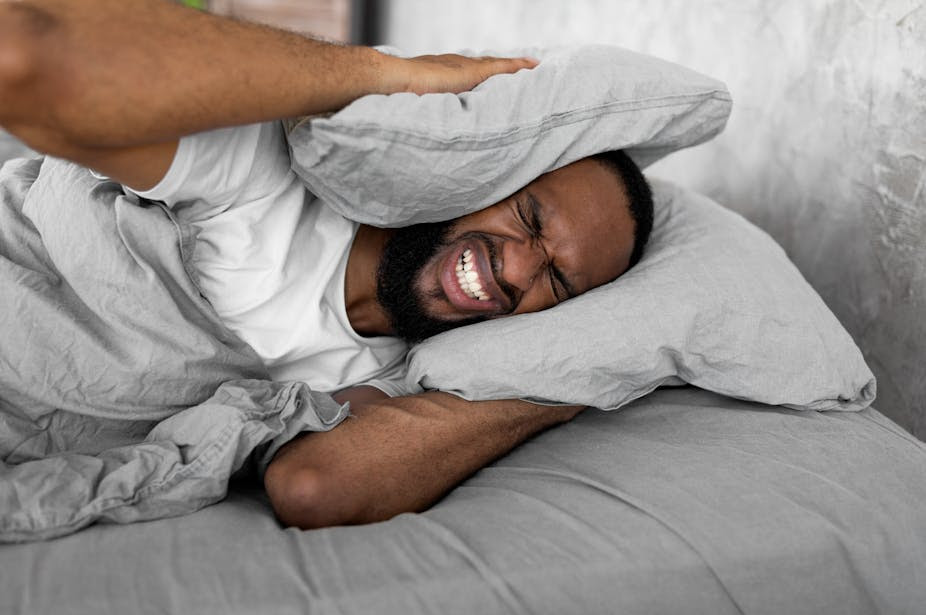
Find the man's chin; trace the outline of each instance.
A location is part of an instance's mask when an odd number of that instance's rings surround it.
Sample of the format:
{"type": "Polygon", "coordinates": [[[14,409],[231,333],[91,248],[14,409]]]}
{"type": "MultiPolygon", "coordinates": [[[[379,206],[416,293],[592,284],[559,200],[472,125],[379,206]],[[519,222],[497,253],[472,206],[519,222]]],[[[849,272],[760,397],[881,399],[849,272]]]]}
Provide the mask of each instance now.
{"type": "Polygon", "coordinates": [[[437,313],[443,306],[455,312],[440,286],[439,275],[449,244],[444,242],[452,227],[452,222],[423,224],[397,230],[385,247],[377,273],[377,297],[380,304],[388,315],[395,335],[411,343],[415,343],[451,329],[485,320],[484,314],[471,316],[452,314],[444,316],[437,313]]]}

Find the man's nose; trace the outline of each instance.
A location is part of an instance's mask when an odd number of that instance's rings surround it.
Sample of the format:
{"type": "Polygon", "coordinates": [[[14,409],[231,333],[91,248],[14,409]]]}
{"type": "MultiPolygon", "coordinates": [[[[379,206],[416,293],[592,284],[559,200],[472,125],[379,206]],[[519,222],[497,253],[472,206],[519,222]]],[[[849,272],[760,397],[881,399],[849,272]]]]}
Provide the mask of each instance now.
{"type": "Polygon", "coordinates": [[[528,241],[507,241],[504,250],[503,267],[501,276],[505,282],[523,292],[529,289],[538,275],[546,265],[546,254],[538,241],[530,240],[528,241]]]}

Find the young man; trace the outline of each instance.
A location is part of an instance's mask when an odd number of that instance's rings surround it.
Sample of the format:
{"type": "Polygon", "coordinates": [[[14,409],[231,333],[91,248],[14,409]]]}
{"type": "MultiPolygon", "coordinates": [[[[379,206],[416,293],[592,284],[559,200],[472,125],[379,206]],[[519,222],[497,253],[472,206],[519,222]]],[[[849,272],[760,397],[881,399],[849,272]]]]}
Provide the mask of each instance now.
{"type": "Polygon", "coordinates": [[[266,473],[265,484],[276,512],[284,523],[306,527],[373,521],[426,507],[463,478],[536,432],[574,417],[582,408],[540,406],[520,401],[467,402],[439,392],[404,397],[399,383],[405,344],[471,322],[544,309],[617,277],[638,259],[652,220],[648,188],[633,163],[620,153],[583,160],[545,175],[496,205],[447,223],[387,231],[343,220],[306,192],[291,170],[279,119],[333,110],[366,93],[464,91],[493,74],[531,68],[531,60],[438,56],[398,60],[365,48],[328,45],[298,35],[194,12],[160,1],[31,0],[0,5],[0,124],[37,150],[74,161],[119,182],[142,197],[163,202],[197,231],[195,265],[203,293],[229,328],[256,350],[275,379],[299,379],[352,405],[352,416],[332,431],[299,437],[281,449],[266,473]]]}

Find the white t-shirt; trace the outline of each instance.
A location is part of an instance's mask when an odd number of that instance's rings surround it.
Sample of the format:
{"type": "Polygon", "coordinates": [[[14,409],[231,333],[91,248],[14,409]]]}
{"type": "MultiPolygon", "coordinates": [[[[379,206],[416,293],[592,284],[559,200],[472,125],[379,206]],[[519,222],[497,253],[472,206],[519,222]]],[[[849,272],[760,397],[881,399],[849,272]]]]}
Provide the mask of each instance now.
{"type": "Polygon", "coordinates": [[[394,337],[361,337],[351,328],[345,307],[344,280],[349,251],[359,224],[337,214],[304,188],[290,167],[290,158],[280,122],[272,122],[217,130],[182,138],[169,171],[155,187],[138,195],[166,203],[181,222],[190,224],[198,233],[192,261],[201,290],[228,327],[252,347],[263,360],[274,380],[302,380],[318,391],[333,392],[355,385],[370,384],[393,396],[403,394],[405,343],[394,337]]]}

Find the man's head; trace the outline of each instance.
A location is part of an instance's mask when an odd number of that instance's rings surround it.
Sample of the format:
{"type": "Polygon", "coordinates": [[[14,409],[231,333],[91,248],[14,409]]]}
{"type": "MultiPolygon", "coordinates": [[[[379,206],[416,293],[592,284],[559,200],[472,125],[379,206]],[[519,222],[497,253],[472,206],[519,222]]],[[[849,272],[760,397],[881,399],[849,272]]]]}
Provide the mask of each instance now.
{"type": "Polygon", "coordinates": [[[389,316],[396,335],[415,342],[455,327],[509,315],[539,311],[615,279],[639,260],[652,228],[652,198],[648,184],[636,165],[621,151],[590,157],[543,175],[512,196],[485,209],[448,222],[417,225],[397,230],[383,252],[377,277],[377,298],[389,316]]]}

